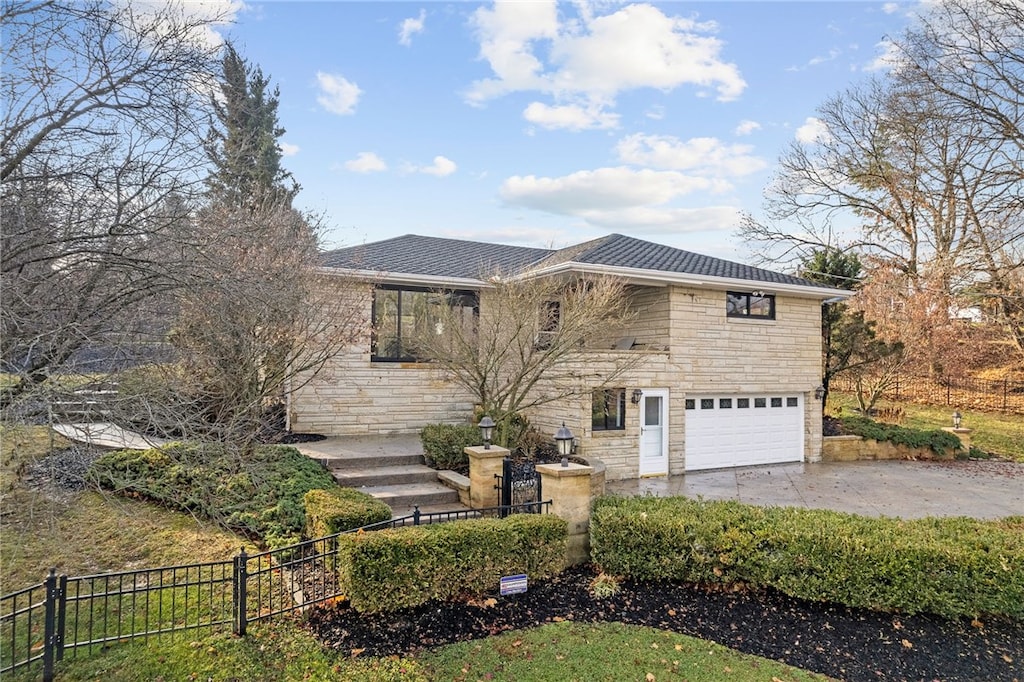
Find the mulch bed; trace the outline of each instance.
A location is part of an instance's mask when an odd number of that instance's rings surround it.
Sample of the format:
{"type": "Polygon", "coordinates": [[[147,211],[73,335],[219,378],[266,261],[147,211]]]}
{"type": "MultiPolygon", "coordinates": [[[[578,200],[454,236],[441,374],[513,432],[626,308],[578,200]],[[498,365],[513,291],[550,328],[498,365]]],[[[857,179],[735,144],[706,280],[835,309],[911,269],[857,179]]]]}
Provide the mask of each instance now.
{"type": "Polygon", "coordinates": [[[599,600],[590,594],[590,585],[596,574],[591,566],[577,566],[552,579],[531,584],[526,594],[495,598],[495,603],[436,602],[383,615],[364,615],[344,606],[314,609],[306,624],[325,645],[349,655],[381,656],[403,654],[562,620],[586,622],[614,621],[655,627],[717,642],[740,651],[772,659],[851,682],[899,680],[1002,681],[1024,680],[1024,623],[1005,620],[950,620],[924,615],[909,616],[882,613],[794,599],[771,590],[731,592],[699,588],[692,585],[624,582],[617,595],[599,600]]]}

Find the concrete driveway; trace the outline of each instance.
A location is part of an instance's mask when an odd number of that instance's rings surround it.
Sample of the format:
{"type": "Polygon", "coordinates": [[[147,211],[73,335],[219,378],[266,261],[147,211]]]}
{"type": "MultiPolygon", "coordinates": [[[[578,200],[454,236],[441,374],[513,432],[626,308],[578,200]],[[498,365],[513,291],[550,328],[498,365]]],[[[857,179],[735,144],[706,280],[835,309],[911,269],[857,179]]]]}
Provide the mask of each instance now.
{"type": "Polygon", "coordinates": [[[843,463],[791,464],[696,472],[687,475],[608,482],[606,492],[627,495],[683,496],[717,500],[735,499],[748,504],[834,509],[863,515],[914,518],[929,516],[964,516],[987,519],[1024,514],[1024,464],[983,461],[955,462],[887,461],[866,461],[843,463]]]}

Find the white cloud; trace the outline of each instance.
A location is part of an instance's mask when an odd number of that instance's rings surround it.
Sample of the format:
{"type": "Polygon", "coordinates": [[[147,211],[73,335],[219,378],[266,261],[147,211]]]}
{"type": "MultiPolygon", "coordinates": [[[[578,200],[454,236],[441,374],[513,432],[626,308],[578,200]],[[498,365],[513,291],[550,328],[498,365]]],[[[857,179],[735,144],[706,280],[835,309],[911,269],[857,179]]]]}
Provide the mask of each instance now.
{"type": "Polygon", "coordinates": [[[752,154],[753,146],[740,144],[726,145],[716,138],[706,137],[693,138],[683,141],[672,136],[634,134],[620,140],[616,148],[619,158],[626,163],[663,169],[695,171],[718,177],[747,175],[764,169],[768,165],[765,160],[752,154]]]}
{"type": "Polygon", "coordinates": [[[378,172],[387,170],[387,164],[375,152],[360,152],[355,159],[348,160],[343,164],[347,170],[360,173],[365,173],[378,172]]]}
{"type": "Polygon", "coordinates": [[[619,115],[604,111],[599,107],[592,106],[584,107],[577,105],[570,105],[550,106],[540,102],[533,102],[524,110],[523,115],[526,120],[547,129],[566,129],[574,131],[589,129],[604,129],[618,127],[619,115]]]}
{"type": "Polygon", "coordinates": [[[279,143],[279,147],[283,156],[287,157],[294,156],[300,151],[300,146],[283,141],[279,143]]]}
{"type": "Polygon", "coordinates": [[[747,87],[736,66],[719,58],[723,43],[712,35],[716,25],[668,15],[647,4],[632,4],[610,14],[593,15],[594,8],[584,3],[578,3],[579,17],[560,21],[555,0],[539,2],[496,2],[493,8],[478,8],[472,18],[480,48],[480,57],[489,63],[494,77],[473,82],[465,97],[473,105],[516,91],[534,91],[549,94],[561,101],[586,101],[590,106],[610,107],[619,93],[644,87],[668,91],[685,84],[716,92],[719,100],[733,100],[747,87]]]}
{"type": "Polygon", "coordinates": [[[645,116],[653,120],[662,120],[665,115],[665,108],[660,105],[653,105],[646,113],[645,111],[645,116]]]}
{"type": "Polygon", "coordinates": [[[887,2],[882,5],[882,11],[886,14],[893,14],[899,11],[900,7],[898,3],[892,2],[887,2]]]}
{"type": "Polygon", "coordinates": [[[761,124],[752,120],[744,120],[739,123],[734,132],[735,136],[745,136],[749,135],[753,132],[762,128],[761,124]]]}
{"type": "Polygon", "coordinates": [[[815,117],[808,117],[803,125],[797,128],[795,135],[796,140],[802,143],[809,144],[818,143],[828,140],[830,136],[827,126],[822,120],[815,117]]]}
{"type": "Polygon", "coordinates": [[[809,60],[808,65],[813,66],[836,59],[842,52],[837,48],[831,48],[829,51],[827,56],[816,56],[809,60]]]}
{"type": "Polygon", "coordinates": [[[642,231],[649,234],[676,234],[682,232],[717,231],[732,230],[739,224],[741,212],[738,208],[730,206],[707,206],[709,207],[687,208],[638,207],[614,211],[597,212],[582,215],[590,224],[612,230],[629,229],[633,231],[642,231]]]}
{"type": "Polygon", "coordinates": [[[903,56],[899,47],[889,39],[885,39],[876,44],[877,55],[873,60],[862,67],[862,70],[867,72],[891,69],[898,65],[902,61],[903,56]]]}
{"type": "Polygon", "coordinates": [[[200,2],[169,3],[164,0],[116,0],[113,4],[130,9],[138,18],[156,22],[158,27],[164,27],[167,31],[187,25],[195,27],[191,31],[189,37],[195,44],[208,48],[216,48],[224,44],[224,37],[219,33],[220,27],[228,29],[234,24],[239,13],[249,9],[242,0],[205,0],[200,2]]]}
{"type": "Polygon", "coordinates": [[[317,102],[329,112],[341,115],[353,114],[363,91],[353,82],[349,81],[341,75],[321,72],[317,72],[317,82],[321,92],[317,97],[317,102]]]}
{"type": "Polygon", "coordinates": [[[410,46],[412,42],[412,36],[416,34],[421,33],[424,29],[426,14],[425,10],[421,9],[417,18],[407,18],[402,21],[399,27],[399,44],[406,46],[410,46]]]}
{"type": "Polygon", "coordinates": [[[407,163],[403,165],[402,171],[408,173],[421,173],[431,175],[438,177],[445,177],[454,173],[457,169],[456,163],[443,156],[439,155],[434,157],[432,165],[426,166],[418,166],[414,164],[407,163]]]}

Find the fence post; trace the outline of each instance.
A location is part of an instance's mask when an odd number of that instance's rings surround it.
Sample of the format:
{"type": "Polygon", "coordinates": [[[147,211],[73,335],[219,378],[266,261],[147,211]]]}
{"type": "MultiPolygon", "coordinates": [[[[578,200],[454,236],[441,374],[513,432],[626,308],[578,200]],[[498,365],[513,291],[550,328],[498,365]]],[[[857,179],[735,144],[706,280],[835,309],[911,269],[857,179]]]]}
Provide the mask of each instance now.
{"type": "Polygon", "coordinates": [[[951,405],[951,397],[950,393],[951,385],[952,380],[947,379],[946,384],[946,396],[947,406],[951,405]]]}
{"type": "Polygon", "coordinates": [[[64,603],[66,587],[66,576],[57,577],[55,569],[51,568],[45,580],[44,625],[43,658],[43,682],[52,682],[55,674],[55,663],[62,658],[63,650],[63,623],[64,603]]]}
{"type": "Polygon", "coordinates": [[[247,623],[247,563],[248,559],[244,545],[239,555],[234,557],[233,578],[234,635],[245,636],[247,623]]]}
{"type": "Polygon", "coordinates": [[[418,505],[414,505],[413,517],[414,527],[420,525],[420,521],[421,513],[418,505]]]}

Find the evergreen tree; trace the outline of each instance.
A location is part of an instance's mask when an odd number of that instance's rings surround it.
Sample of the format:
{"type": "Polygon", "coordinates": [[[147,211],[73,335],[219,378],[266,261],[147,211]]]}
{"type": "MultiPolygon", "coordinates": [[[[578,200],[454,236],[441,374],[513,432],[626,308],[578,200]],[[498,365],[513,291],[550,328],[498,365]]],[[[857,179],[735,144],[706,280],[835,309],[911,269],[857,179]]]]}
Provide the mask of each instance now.
{"type": "Polygon", "coordinates": [[[214,97],[213,104],[216,120],[212,126],[207,144],[207,153],[215,168],[207,182],[214,199],[232,206],[255,208],[275,206],[289,206],[300,188],[290,173],[281,166],[282,153],[278,141],[286,130],[278,125],[277,111],[279,100],[279,88],[270,89],[270,81],[258,67],[252,67],[227,43],[222,60],[222,79],[220,83],[220,97],[214,97]]]}

